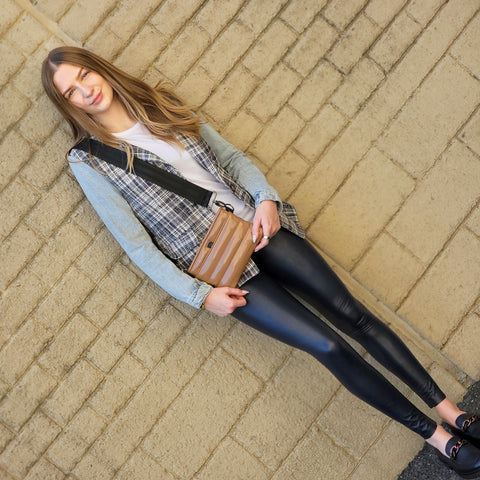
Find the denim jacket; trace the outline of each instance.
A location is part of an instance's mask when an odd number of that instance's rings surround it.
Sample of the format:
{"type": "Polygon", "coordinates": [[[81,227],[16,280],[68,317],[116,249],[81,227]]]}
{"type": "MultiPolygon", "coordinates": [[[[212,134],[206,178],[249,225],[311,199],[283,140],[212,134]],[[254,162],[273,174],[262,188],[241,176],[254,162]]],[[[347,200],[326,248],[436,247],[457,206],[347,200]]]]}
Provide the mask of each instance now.
{"type": "MultiPolygon", "coordinates": [[[[131,259],[154,281],[174,297],[198,308],[213,287],[190,276],[185,272],[214,215],[212,211],[193,204],[178,196],[114,167],[98,159],[94,159],[95,166],[101,173],[92,168],[87,153],[73,149],[69,156],[71,168],[88,199],[107,227],[131,259]],[[147,212],[149,208],[159,218],[153,224],[147,212]]],[[[201,134],[204,142],[193,141],[184,137],[179,137],[185,147],[199,163],[229,187],[237,197],[255,207],[263,200],[273,200],[277,202],[282,226],[303,237],[304,233],[298,223],[295,211],[291,205],[282,203],[278,194],[267,182],[264,176],[246,156],[227,142],[207,124],[201,124],[201,134]]],[[[179,174],[174,169],[150,152],[134,147],[136,156],[179,174]]],[[[256,266],[251,260],[240,280],[241,284],[259,272],[256,266]]]]}

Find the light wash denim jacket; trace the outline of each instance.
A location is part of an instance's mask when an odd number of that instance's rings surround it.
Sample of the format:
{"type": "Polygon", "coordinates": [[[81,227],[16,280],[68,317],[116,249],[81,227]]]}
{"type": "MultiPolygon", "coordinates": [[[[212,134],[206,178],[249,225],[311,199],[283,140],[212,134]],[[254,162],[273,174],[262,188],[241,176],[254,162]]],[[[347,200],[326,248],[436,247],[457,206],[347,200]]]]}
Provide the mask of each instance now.
{"type": "MultiPolygon", "coordinates": [[[[204,282],[196,279],[181,270],[156,247],[146,229],[134,214],[130,206],[119,191],[108,181],[106,177],[83,162],[71,162],[70,166],[86,196],[106,226],[133,262],[153,280],[172,296],[194,307],[199,308],[212,287],[204,282]]],[[[234,176],[238,182],[243,185],[254,198],[256,207],[263,200],[275,200],[281,212],[282,202],[276,190],[268,184],[265,177],[243,152],[238,150],[225,140],[212,128],[206,124],[201,124],[201,135],[213,151],[222,167],[234,176]]]]}

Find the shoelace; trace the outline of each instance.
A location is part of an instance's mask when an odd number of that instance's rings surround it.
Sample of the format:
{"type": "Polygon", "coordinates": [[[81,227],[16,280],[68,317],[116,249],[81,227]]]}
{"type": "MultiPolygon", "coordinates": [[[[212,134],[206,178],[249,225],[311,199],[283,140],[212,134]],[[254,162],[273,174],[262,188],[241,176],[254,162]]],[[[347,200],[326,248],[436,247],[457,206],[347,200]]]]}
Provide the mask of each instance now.
{"type": "Polygon", "coordinates": [[[462,427],[462,431],[466,432],[468,428],[469,428],[471,424],[479,420],[480,420],[480,417],[476,415],[473,415],[465,420],[463,423],[462,427]]]}
{"type": "Polygon", "coordinates": [[[461,439],[457,441],[453,446],[450,453],[450,457],[454,460],[456,460],[459,450],[467,443],[465,440],[461,439]]]}

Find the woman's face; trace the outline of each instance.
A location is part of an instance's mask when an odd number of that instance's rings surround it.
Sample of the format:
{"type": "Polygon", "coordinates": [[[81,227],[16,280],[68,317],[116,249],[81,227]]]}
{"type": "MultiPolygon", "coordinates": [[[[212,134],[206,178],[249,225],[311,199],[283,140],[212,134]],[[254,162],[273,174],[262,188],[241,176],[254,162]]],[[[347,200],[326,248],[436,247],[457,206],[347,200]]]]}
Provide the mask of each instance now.
{"type": "Polygon", "coordinates": [[[97,73],[86,68],[64,63],[59,66],[53,77],[53,81],[58,91],[74,106],[99,119],[107,114],[112,105],[114,98],[113,90],[109,83],[101,76],[97,73]]]}

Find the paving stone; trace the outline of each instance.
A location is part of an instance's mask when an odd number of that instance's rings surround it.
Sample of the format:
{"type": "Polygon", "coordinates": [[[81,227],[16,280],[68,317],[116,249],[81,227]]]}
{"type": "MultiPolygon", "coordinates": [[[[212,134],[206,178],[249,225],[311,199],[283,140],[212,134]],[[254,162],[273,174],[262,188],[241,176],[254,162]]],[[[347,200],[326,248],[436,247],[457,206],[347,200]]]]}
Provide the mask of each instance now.
{"type": "Polygon", "coordinates": [[[228,24],[235,15],[242,7],[244,3],[242,0],[234,0],[227,2],[220,0],[213,0],[205,3],[195,16],[195,22],[199,24],[202,28],[208,32],[212,38],[216,37],[228,24]]]}
{"type": "Polygon", "coordinates": [[[364,15],[360,15],[349,28],[340,40],[328,55],[328,58],[344,73],[349,72],[354,65],[361,57],[370,46],[380,33],[381,29],[368,18],[364,15]]]}
{"type": "Polygon", "coordinates": [[[472,213],[469,218],[467,222],[467,227],[471,229],[474,233],[480,236],[480,207],[477,207],[472,213]]]}
{"type": "Polygon", "coordinates": [[[100,369],[106,373],[109,372],[114,365],[126,351],[142,331],[144,327],[143,323],[134,315],[127,310],[122,309],[109,325],[105,328],[102,334],[88,351],[87,358],[100,369]]]}
{"type": "Polygon", "coordinates": [[[276,21],[271,25],[259,39],[243,60],[243,64],[253,73],[263,79],[272,69],[285,53],[291,44],[295,41],[296,37],[294,33],[281,21],[276,21]]]}
{"type": "Polygon", "coordinates": [[[83,193],[78,184],[64,172],[51,187],[48,193],[44,194],[42,198],[28,216],[27,222],[45,236],[50,236],[60,225],[72,211],[76,205],[83,197],[83,193]]]}
{"type": "Polygon", "coordinates": [[[29,159],[33,151],[33,146],[16,131],[12,130],[4,138],[0,146],[0,190],[7,186],[22,167],[29,159]]]}
{"type": "Polygon", "coordinates": [[[53,336],[53,333],[34,318],[32,318],[22,325],[18,332],[12,336],[9,342],[0,352],[0,375],[13,386],[16,382],[40,353],[53,336]]]}
{"type": "Polygon", "coordinates": [[[89,404],[99,413],[105,417],[112,418],[115,414],[134,392],[144,380],[148,374],[148,370],[137,360],[132,355],[125,355],[121,360],[92,398],[90,399],[89,404]]]}
{"type": "Polygon", "coordinates": [[[446,57],[436,68],[395,120],[379,143],[380,147],[390,154],[392,158],[402,165],[415,177],[421,177],[433,164],[436,158],[445,148],[449,140],[472,113],[475,105],[480,101],[480,84],[453,61],[450,57],[446,57]],[[438,102],[438,97],[442,97],[442,102],[438,102]],[[410,121],[415,117],[415,122],[410,121]]]}
{"type": "Polygon", "coordinates": [[[116,475],[116,480],[143,480],[150,478],[157,480],[175,480],[175,478],[172,474],[168,472],[149,455],[140,449],[137,449],[129,460],[116,475]]]}
{"type": "Polygon", "coordinates": [[[385,28],[395,16],[398,12],[408,1],[406,0],[392,0],[387,3],[382,0],[370,0],[365,9],[365,14],[377,23],[380,27],[385,28]]]}
{"type": "Polygon", "coordinates": [[[388,234],[382,234],[374,243],[357,265],[353,271],[354,276],[357,278],[373,292],[384,300],[394,308],[397,308],[424,271],[425,267],[423,263],[388,234]]]}
{"type": "Polygon", "coordinates": [[[213,93],[202,107],[202,111],[218,122],[223,123],[229,120],[231,116],[235,113],[258,85],[258,81],[249,71],[242,67],[237,67],[226,78],[213,93]]]}
{"type": "Polygon", "coordinates": [[[413,0],[408,4],[407,9],[408,13],[423,25],[426,25],[442,6],[443,4],[448,3],[446,0],[413,0]]]}
{"type": "Polygon", "coordinates": [[[3,321],[0,325],[0,332],[7,336],[13,335],[25,319],[28,314],[32,311],[40,299],[45,294],[46,289],[35,275],[27,269],[20,274],[5,293],[3,293],[0,299],[0,317],[3,321]]]}
{"type": "Polygon", "coordinates": [[[90,245],[85,249],[80,257],[76,260],[76,265],[93,279],[99,282],[107,273],[123,252],[123,251],[110,232],[104,227],[95,237],[90,245]]]}
{"type": "Polygon", "coordinates": [[[51,480],[62,480],[66,478],[62,471],[52,464],[43,458],[41,458],[29,472],[25,479],[26,480],[42,480],[46,479],[51,480]]]}
{"type": "Polygon", "coordinates": [[[307,76],[337,39],[338,35],[335,29],[319,16],[302,35],[286,57],[286,63],[302,75],[307,76]]]}
{"type": "Polygon", "coordinates": [[[343,77],[332,65],[322,60],[306,79],[302,83],[293,96],[289,99],[289,104],[295,108],[304,119],[309,120],[315,115],[342,81],[343,77]]]}
{"type": "Polygon", "coordinates": [[[309,166],[308,162],[299,155],[289,148],[281,157],[270,170],[267,175],[267,179],[275,188],[279,193],[282,198],[287,199],[294,189],[298,186],[308,170],[309,166]]]}
{"type": "Polygon", "coordinates": [[[20,51],[14,46],[7,41],[2,39],[0,42],[0,53],[2,60],[2,70],[0,73],[0,86],[4,86],[10,79],[21,67],[24,62],[24,58],[20,51]]]}
{"type": "Polygon", "coordinates": [[[42,238],[33,230],[24,224],[20,224],[5,241],[0,244],[0,263],[2,266],[2,275],[0,278],[0,289],[5,290],[10,282],[12,282],[27,263],[40,248],[43,243],[42,238]]]}
{"type": "MultiPolygon", "coordinates": [[[[116,66],[126,71],[135,76],[140,77],[145,70],[155,61],[158,56],[160,51],[167,45],[167,41],[165,37],[152,26],[146,25],[132,39],[115,62],[116,66]]],[[[137,10],[139,6],[135,5],[133,8],[137,10]]]]}
{"type": "Polygon", "coordinates": [[[260,388],[260,381],[226,353],[220,351],[205,363],[204,367],[186,388],[168,411],[160,419],[144,443],[144,448],[169,470],[181,476],[191,476],[203,463],[208,458],[210,450],[221,440],[234,424],[245,407],[260,388]],[[196,392],[200,385],[204,392],[203,396],[199,397],[196,392]],[[175,452],[168,449],[169,444],[176,444],[175,452]],[[188,465],[183,460],[187,455],[189,459],[188,465]],[[197,441],[201,438],[201,444],[197,441]]]}
{"type": "Polygon", "coordinates": [[[40,357],[37,362],[48,372],[57,377],[63,377],[80,358],[98,334],[98,330],[85,318],[77,314],[68,323],[63,330],[56,335],[54,340],[40,357]]]}
{"type": "Polygon", "coordinates": [[[101,26],[95,30],[85,43],[85,48],[86,48],[105,58],[110,61],[121,52],[125,45],[117,34],[111,31],[103,25],[99,25],[101,26]]]}
{"type": "Polygon", "coordinates": [[[29,269],[41,278],[41,282],[47,286],[53,286],[66,271],[84,248],[90,240],[90,237],[73,222],[67,221],[56,233],[54,237],[48,239],[44,246],[37,254],[30,264],[29,269]]]}
{"type": "Polygon", "coordinates": [[[93,0],[85,0],[81,2],[74,2],[72,6],[59,22],[59,26],[76,40],[81,41],[86,40],[116,3],[115,0],[108,0],[100,2],[93,0]],[[90,12],[86,16],[85,12],[90,12]]]}
{"type": "Polygon", "coordinates": [[[197,108],[207,100],[215,87],[215,83],[211,78],[206,70],[203,67],[197,66],[192,69],[178,86],[176,90],[181,97],[183,101],[197,108]]]}
{"type": "Polygon", "coordinates": [[[351,476],[351,480],[365,480],[375,478],[382,478],[382,480],[396,480],[399,474],[405,467],[413,456],[420,450],[424,442],[422,438],[399,424],[391,423],[386,429],[383,434],[372,447],[354,472],[351,476]],[[403,445],[400,453],[399,451],[399,445],[403,445]]]}
{"type": "Polygon", "coordinates": [[[311,2],[308,0],[295,0],[288,3],[282,12],[280,18],[282,19],[298,32],[301,33],[313,19],[318,12],[327,4],[327,0],[320,0],[315,2],[311,2]]]}
{"type": "Polygon", "coordinates": [[[222,136],[239,149],[243,151],[246,151],[248,147],[260,132],[263,125],[254,117],[244,110],[240,110],[227,124],[225,128],[221,131],[222,136]]]}
{"type": "Polygon", "coordinates": [[[307,226],[330,197],[344,180],[354,166],[368,150],[372,141],[383,127],[374,118],[365,114],[360,114],[341,134],[317,163],[313,167],[297,190],[291,195],[290,200],[298,209],[299,216],[303,225],[307,226]]]}
{"type": "MultiPolygon", "coordinates": [[[[22,135],[34,143],[40,144],[49,138],[60,120],[61,116],[55,108],[52,108],[51,102],[44,94],[21,120],[19,130],[22,135]]],[[[63,156],[57,154],[63,149],[59,148],[54,154],[64,160],[63,156]]],[[[66,154],[67,148],[63,147],[66,154]]]]}
{"type": "Polygon", "coordinates": [[[199,64],[206,70],[211,78],[215,81],[220,81],[226,75],[245,52],[254,40],[254,36],[250,29],[238,22],[234,22],[225,29],[210,47],[200,60],[199,64]]]}
{"type": "Polygon", "coordinates": [[[442,346],[447,340],[478,297],[478,280],[480,273],[480,240],[466,229],[460,229],[445,250],[436,260],[431,268],[415,287],[397,312],[406,318],[438,346],[442,346]],[[455,302],[450,301],[455,297],[455,302]]]}
{"type": "Polygon", "coordinates": [[[9,83],[0,93],[0,109],[3,113],[3,114],[0,120],[0,135],[3,137],[7,130],[21,118],[30,107],[30,100],[9,83]]]}
{"type": "Polygon", "coordinates": [[[103,374],[86,360],[81,360],[68,375],[66,378],[42,406],[43,410],[61,425],[65,426],[79,410],[88,398],[103,380],[103,374]]]}
{"type": "Polygon", "coordinates": [[[149,20],[151,24],[155,26],[161,33],[169,38],[173,36],[193,15],[195,12],[204,2],[203,0],[185,0],[182,4],[182,8],[178,8],[178,4],[176,0],[166,0],[149,20]]]}
{"type": "Polygon", "coordinates": [[[468,26],[465,31],[455,43],[451,51],[453,56],[459,60],[464,65],[475,75],[477,79],[480,77],[480,62],[477,53],[480,46],[478,38],[478,34],[480,27],[480,17],[477,13],[477,15],[468,26]]]}
{"type": "Polygon", "coordinates": [[[267,27],[267,26],[287,2],[287,0],[272,0],[267,3],[249,2],[240,12],[237,18],[257,35],[267,27]]]}
{"type": "Polygon", "coordinates": [[[290,96],[301,82],[299,75],[281,62],[271,73],[254,94],[251,99],[247,104],[247,108],[262,121],[266,122],[269,118],[277,113],[283,104],[290,96]]]}
{"type": "Polygon", "coordinates": [[[117,263],[106,278],[104,278],[99,286],[86,301],[82,307],[82,312],[96,324],[101,327],[105,326],[120,307],[130,296],[138,285],[139,281],[138,277],[125,267],[117,263]]]}
{"type": "Polygon", "coordinates": [[[189,320],[177,310],[171,306],[167,305],[149,325],[131,348],[132,353],[144,363],[148,368],[154,368],[158,362],[165,353],[175,342],[189,324],[189,320]]]}
{"type": "Polygon", "coordinates": [[[15,440],[10,443],[7,448],[0,457],[0,463],[11,472],[18,477],[24,478],[29,470],[35,463],[53,440],[62,429],[43,413],[39,412],[32,418],[15,440]]]}
{"type": "Polygon", "coordinates": [[[55,379],[34,364],[26,373],[9,393],[5,396],[0,404],[0,419],[7,425],[16,431],[20,430],[24,424],[28,422],[33,413],[49,394],[56,385],[55,379]]]}
{"type": "Polygon", "coordinates": [[[367,3],[366,0],[331,0],[323,13],[326,18],[331,22],[341,29],[344,29],[354,18],[363,6],[367,3]]]}
{"type": "Polygon", "coordinates": [[[94,287],[93,281],[77,269],[73,267],[71,267],[36,310],[36,314],[40,321],[49,328],[56,331],[63,325],[76,310],[83,301],[85,297],[94,287]]]}
{"type": "Polygon", "coordinates": [[[305,157],[309,162],[314,163],[329,144],[340,132],[347,123],[345,116],[329,104],[326,104],[320,111],[306,126],[293,145],[295,149],[305,157]]]}
{"type": "MultiPolygon", "coordinates": [[[[368,450],[382,432],[388,420],[386,416],[366,403],[354,396],[344,388],[341,388],[317,421],[318,426],[336,442],[336,448],[341,447],[347,451],[352,456],[357,459],[361,458],[368,450]]],[[[338,452],[340,459],[346,457],[348,464],[348,456],[345,456],[345,452],[338,452]]]]}
{"type": "Polygon", "coordinates": [[[12,0],[4,0],[2,7],[2,15],[0,21],[0,35],[3,35],[8,28],[15,22],[22,12],[22,9],[12,0]]]}
{"type": "Polygon", "coordinates": [[[398,60],[404,52],[411,44],[422,29],[420,25],[405,13],[403,13],[395,18],[394,22],[390,26],[369,51],[369,56],[386,70],[389,70],[398,60]]]}
{"type": "Polygon", "coordinates": [[[289,107],[284,107],[268,125],[251,146],[249,150],[264,163],[269,166],[273,165],[275,161],[279,159],[288,147],[301,131],[304,125],[304,121],[289,107]]]}
{"type": "Polygon", "coordinates": [[[378,150],[372,149],[367,156],[357,167],[351,176],[331,200],[328,205],[312,224],[308,231],[310,236],[317,244],[349,269],[353,266],[373,240],[378,235],[413,189],[415,183],[406,173],[381,154],[378,150]],[[371,171],[376,171],[375,177],[371,176],[371,171]]]}
{"type": "Polygon", "coordinates": [[[473,207],[480,191],[477,178],[480,178],[480,164],[474,154],[459,142],[454,142],[419,185],[388,227],[388,231],[421,260],[427,264],[442,248],[447,240],[473,207]]]}
{"type": "Polygon", "coordinates": [[[37,20],[27,13],[24,13],[11,28],[7,34],[6,37],[10,42],[16,46],[27,55],[32,54],[40,45],[44,41],[48,38],[49,34],[37,20]]]}
{"type": "Polygon", "coordinates": [[[205,31],[195,24],[190,24],[180,34],[168,47],[161,55],[155,66],[160,72],[174,82],[178,82],[179,80],[188,70],[208,46],[210,42],[210,37],[205,31]],[[185,49],[185,45],[190,45],[190,48],[185,49]]]}
{"type": "Polygon", "coordinates": [[[212,458],[208,461],[206,465],[196,477],[196,480],[205,480],[215,478],[227,478],[231,480],[267,480],[269,473],[268,469],[257,459],[229,437],[227,437],[219,446],[216,450],[212,458]]]}
{"type": "Polygon", "coordinates": [[[272,478],[275,480],[285,480],[290,479],[294,476],[307,480],[312,480],[320,478],[337,479],[339,480],[345,478],[352,470],[355,464],[355,460],[338,446],[326,435],[320,430],[314,427],[295,449],[291,455],[278,471],[272,478]]]}
{"type": "Polygon", "coordinates": [[[256,374],[266,381],[279,369],[284,362],[291,351],[291,347],[281,342],[275,340],[242,323],[238,323],[222,343],[222,347],[231,353],[234,357],[238,359],[256,374]]]}
{"type": "Polygon", "coordinates": [[[108,16],[105,25],[110,31],[114,32],[124,41],[129,40],[140,28],[148,17],[157,6],[159,2],[156,0],[137,0],[134,2],[130,0],[124,0],[120,2],[116,2],[115,8],[108,16]]]}
{"type": "MultiPolygon", "coordinates": [[[[48,137],[42,147],[38,149],[22,170],[21,175],[31,184],[40,189],[48,189],[58,177],[68,166],[65,156],[60,153],[63,150],[67,151],[66,147],[70,142],[70,136],[66,134],[64,130],[60,128],[52,132],[56,122],[55,117],[48,121],[44,118],[39,118],[39,121],[54,124],[49,129],[48,137]]],[[[25,133],[28,139],[28,132],[25,133]]]]}
{"type": "Polygon", "coordinates": [[[469,121],[466,125],[462,132],[460,133],[460,137],[468,146],[470,148],[480,155],[480,112],[477,112],[469,121]]]}
{"type": "Polygon", "coordinates": [[[369,97],[372,92],[384,78],[382,70],[370,59],[362,58],[356,65],[345,79],[343,83],[331,97],[331,102],[347,115],[352,117],[364,101],[369,97]]]}
{"type": "Polygon", "coordinates": [[[276,470],[280,464],[288,455],[312,423],[329,401],[339,384],[328,371],[322,368],[318,362],[302,352],[296,352],[267,386],[263,392],[254,400],[233,431],[232,436],[249,451],[259,458],[267,467],[276,470]]]}

